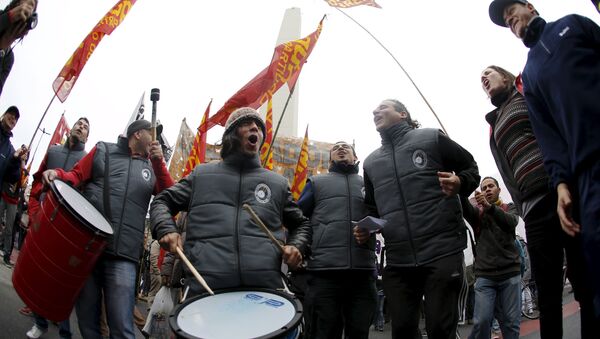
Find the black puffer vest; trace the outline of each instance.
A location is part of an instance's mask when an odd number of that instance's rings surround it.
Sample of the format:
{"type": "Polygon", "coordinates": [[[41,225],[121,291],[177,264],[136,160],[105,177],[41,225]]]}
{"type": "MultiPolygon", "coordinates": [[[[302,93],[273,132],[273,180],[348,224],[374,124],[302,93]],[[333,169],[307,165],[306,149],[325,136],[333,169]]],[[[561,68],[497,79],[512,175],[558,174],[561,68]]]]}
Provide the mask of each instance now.
{"type": "Polygon", "coordinates": [[[131,156],[127,139],[120,136],[117,144],[99,142],[96,146],[96,151],[94,155],[92,174],[92,180],[84,187],[84,194],[97,209],[106,216],[111,215],[110,221],[113,228],[113,235],[108,238],[108,245],[105,251],[108,254],[138,262],[141,254],[146,215],[155,184],[156,178],[149,160],[131,156]],[[110,188],[110,214],[105,213],[104,201],[105,163],[105,155],[107,150],[104,146],[108,146],[109,168],[110,174],[108,180],[110,188]]]}
{"type": "Polygon", "coordinates": [[[87,154],[87,153],[84,149],[85,144],[80,142],[75,145],[70,149],[68,140],[64,145],[54,145],[49,148],[47,154],[47,163],[46,165],[47,169],[53,169],[58,168],[63,169],[67,171],[71,170],[77,162],[87,154]]]}
{"type": "Polygon", "coordinates": [[[312,257],[308,264],[308,270],[327,270],[352,269],[375,270],[375,254],[374,250],[375,240],[374,235],[366,244],[358,245],[353,235],[353,226],[351,221],[357,221],[367,216],[368,212],[364,204],[364,182],[362,177],[357,174],[358,168],[353,166],[355,170],[348,173],[344,173],[332,166],[329,173],[311,177],[310,179],[314,194],[315,206],[311,218],[313,230],[312,257]]]}
{"type": "Polygon", "coordinates": [[[426,264],[455,253],[461,252],[466,246],[466,227],[463,220],[460,202],[457,196],[447,197],[442,191],[438,180],[437,171],[443,171],[442,157],[439,152],[438,141],[439,131],[434,129],[414,129],[404,121],[381,131],[382,146],[368,156],[364,164],[364,171],[372,183],[378,214],[388,222],[383,231],[385,240],[387,265],[399,267],[411,267],[426,264]]]}

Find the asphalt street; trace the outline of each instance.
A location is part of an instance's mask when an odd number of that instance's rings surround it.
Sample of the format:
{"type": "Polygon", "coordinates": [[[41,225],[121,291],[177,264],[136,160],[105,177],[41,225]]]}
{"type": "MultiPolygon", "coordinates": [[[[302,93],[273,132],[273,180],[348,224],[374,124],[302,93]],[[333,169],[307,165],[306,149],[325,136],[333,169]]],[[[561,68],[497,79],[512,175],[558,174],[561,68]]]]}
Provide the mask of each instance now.
{"type": "MultiPolygon", "coordinates": [[[[24,304],[16,293],[11,282],[12,269],[0,264],[0,335],[0,339],[25,338],[25,333],[32,327],[33,318],[21,315],[18,311],[24,304]]],[[[580,330],[578,304],[573,299],[573,294],[569,292],[567,287],[564,293],[564,317],[563,321],[564,327],[564,334],[563,338],[568,339],[580,338],[579,331],[580,330]]],[[[521,338],[530,339],[539,338],[539,322],[535,320],[530,320],[523,318],[521,326],[521,338]]],[[[383,333],[372,329],[370,338],[378,339],[391,338],[390,324],[386,322],[383,333]]],[[[52,339],[59,338],[57,325],[51,324],[47,333],[42,336],[42,338],[52,339]]],[[[71,327],[74,335],[73,338],[81,338],[78,328],[75,314],[71,314],[71,327]]],[[[459,331],[461,338],[467,338],[472,329],[471,325],[459,326],[459,331]]],[[[136,338],[143,338],[140,332],[136,330],[136,338]]],[[[140,309],[144,309],[145,302],[138,303],[140,309]]]]}

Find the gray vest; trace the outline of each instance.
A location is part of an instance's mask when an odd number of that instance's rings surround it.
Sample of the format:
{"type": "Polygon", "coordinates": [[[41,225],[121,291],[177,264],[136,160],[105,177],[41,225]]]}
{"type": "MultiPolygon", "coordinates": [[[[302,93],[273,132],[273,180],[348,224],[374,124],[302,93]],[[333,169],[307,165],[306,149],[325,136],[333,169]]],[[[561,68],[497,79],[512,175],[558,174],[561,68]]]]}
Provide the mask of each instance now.
{"type": "MultiPolygon", "coordinates": [[[[191,262],[203,276],[211,288],[216,289],[243,286],[278,288],[282,286],[280,271],[281,267],[281,256],[278,249],[251,218],[248,212],[242,209],[242,204],[248,204],[281,243],[285,243],[285,235],[282,223],[283,210],[289,194],[288,181],[280,175],[260,167],[260,162],[246,160],[241,164],[232,159],[237,155],[231,155],[223,162],[198,165],[188,178],[191,182],[193,195],[190,200],[186,238],[184,248],[191,262]]],[[[203,290],[194,279],[189,279],[192,291],[196,293],[203,290]]]]}
{"type": "Polygon", "coordinates": [[[72,148],[69,148],[68,140],[64,145],[54,145],[49,148],[47,154],[46,169],[52,169],[59,168],[68,171],[72,169],[77,162],[88,153],[84,150],[84,143],[79,143],[72,148]]]}
{"type": "Polygon", "coordinates": [[[437,175],[437,171],[444,171],[442,160],[437,143],[439,131],[434,129],[413,129],[405,123],[400,123],[389,128],[382,133],[383,142],[381,147],[369,155],[364,164],[364,170],[373,185],[375,203],[380,217],[388,221],[383,233],[385,239],[387,266],[410,267],[426,264],[448,255],[460,252],[466,247],[466,227],[463,220],[460,202],[457,196],[447,197],[441,190],[437,175]]]}
{"type": "Polygon", "coordinates": [[[364,203],[363,189],[364,183],[362,177],[356,174],[347,174],[332,172],[326,174],[313,176],[310,179],[314,194],[315,206],[311,218],[313,230],[312,255],[308,265],[308,270],[354,269],[375,270],[375,239],[374,235],[367,243],[361,245],[356,244],[353,234],[351,221],[357,221],[367,216],[368,212],[364,203]]]}
{"type": "Polygon", "coordinates": [[[84,187],[84,194],[96,208],[108,218],[104,208],[105,155],[106,149],[104,145],[108,146],[110,174],[108,180],[110,188],[110,221],[113,228],[113,235],[108,238],[108,245],[105,251],[108,254],[138,262],[143,248],[143,241],[146,215],[156,180],[150,161],[146,159],[131,157],[126,138],[120,137],[117,144],[99,142],[96,146],[93,163],[92,180],[84,187]]]}

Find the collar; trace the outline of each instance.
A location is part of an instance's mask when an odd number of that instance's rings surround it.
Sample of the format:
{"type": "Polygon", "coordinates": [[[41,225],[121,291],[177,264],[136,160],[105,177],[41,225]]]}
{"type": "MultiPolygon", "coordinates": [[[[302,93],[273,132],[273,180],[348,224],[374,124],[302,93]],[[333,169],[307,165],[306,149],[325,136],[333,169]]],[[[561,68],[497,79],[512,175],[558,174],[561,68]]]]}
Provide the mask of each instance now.
{"type": "MultiPolygon", "coordinates": [[[[495,126],[498,112],[512,99],[517,96],[522,94],[514,87],[511,87],[510,91],[507,91],[504,95],[504,101],[497,101],[492,98],[492,102],[497,108],[491,111],[485,115],[485,119],[491,126],[495,126]]],[[[500,96],[501,94],[496,95],[500,96]]]]}
{"type": "Polygon", "coordinates": [[[545,27],[546,21],[542,18],[538,16],[532,18],[526,28],[525,35],[522,40],[525,46],[529,48],[533,47],[538,42],[545,27]]]}
{"type": "Polygon", "coordinates": [[[355,162],[354,164],[348,165],[348,164],[331,161],[330,164],[329,168],[329,172],[334,172],[344,174],[357,174],[359,171],[359,161],[355,162]]]}
{"type": "Polygon", "coordinates": [[[392,144],[401,139],[405,134],[414,129],[412,126],[410,126],[406,120],[402,120],[402,121],[398,123],[388,127],[379,132],[382,139],[382,145],[392,144]]]}
{"type": "Polygon", "coordinates": [[[80,141],[79,141],[72,147],[70,147],[70,142],[68,141],[66,142],[65,143],[65,147],[73,151],[80,151],[84,150],[86,144],[80,141]]]}
{"type": "Polygon", "coordinates": [[[227,165],[235,167],[242,169],[248,169],[259,168],[261,167],[260,158],[258,153],[253,156],[249,156],[244,154],[240,152],[234,152],[222,160],[227,165]]]}

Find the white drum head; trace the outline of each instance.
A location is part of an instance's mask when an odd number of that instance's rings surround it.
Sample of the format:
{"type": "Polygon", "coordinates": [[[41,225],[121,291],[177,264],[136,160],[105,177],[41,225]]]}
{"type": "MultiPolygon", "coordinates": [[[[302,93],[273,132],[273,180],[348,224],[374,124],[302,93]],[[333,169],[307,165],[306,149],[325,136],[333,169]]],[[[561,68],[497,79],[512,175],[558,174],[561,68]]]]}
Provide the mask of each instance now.
{"type": "Polygon", "coordinates": [[[190,336],[215,339],[221,338],[225,339],[240,338],[254,338],[264,336],[277,331],[286,326],[293,320],[296,315],[297,311],[293,304],[287,299],[276,294],[260,291],[234,291],[201,298],[192,302],[179,311],[176,320],[179,329],[190,336]]]}
{"type": "Polygon", "coordinates": [[[95,227],[103,233],[112,235],[113,231],[112,227],[103,215],[78,191],[63,181],[59,180],[54,180],[53,183],[56,190],[60,196],[67,204],[69,208],[81,218],[85,220],[89,226],[95,227]]]}

